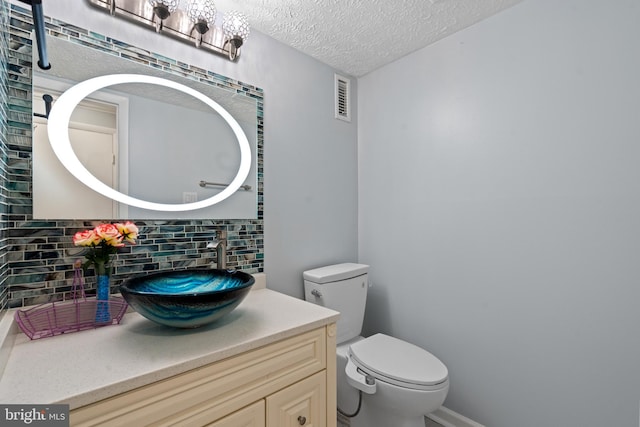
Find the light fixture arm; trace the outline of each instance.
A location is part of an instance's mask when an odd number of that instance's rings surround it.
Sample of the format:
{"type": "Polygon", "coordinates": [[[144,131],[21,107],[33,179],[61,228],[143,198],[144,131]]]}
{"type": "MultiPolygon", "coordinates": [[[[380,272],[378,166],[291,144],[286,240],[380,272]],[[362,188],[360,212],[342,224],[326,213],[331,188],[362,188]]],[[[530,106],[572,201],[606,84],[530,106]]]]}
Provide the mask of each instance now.
{"type": "Polygon", "coordinates": [[[199,20],[193,25],[192,34],[195,30],[195,36],[194,34],[195,42],[195,47],[200,48],[202,44],[203,35],[209,31],[209,26],[205,20],[199,20]]]}
{"type": "Polygon", "coordinates": [[[155,20],[155,29],[156,33],[158,33],[162,32],[163,26],[163,20],[156,17],[155,16],[154,22],[155,20]]]}
{"type": "MultiPolygon", "coordinates": [[[[163,27],[164,20],[168,18],[172,14],[164,4],[160,4],[153,7],[155,26],[156,33],[160,33],[162,31],[163,27]]],[[[116,0],[111,0],[114,2],[116,0]]]]}
{"type": "Polygon", "coordinates": [[[229,59],[233,61],[234,60],[238,57],[240,48],[243,43],[242,39],[238,37],[234,37],[229,39],[224,43],[228,44],[229,48],[229,59]]]}
{"type": "Polygon", "coordinates": [[[146,27],[170,37],[195,46],[234,61],[239,57],[239,45],[233,45],[229,43],[229,37],[225,35],[223,29],[205,22],[204,26],[197,22],[192,22],[186,11],[179,9],[172,11],[163,19],[164,13],[158,6],[154,7],[145,0],[87,0],[89,4],[112,15],[146,27]]]}

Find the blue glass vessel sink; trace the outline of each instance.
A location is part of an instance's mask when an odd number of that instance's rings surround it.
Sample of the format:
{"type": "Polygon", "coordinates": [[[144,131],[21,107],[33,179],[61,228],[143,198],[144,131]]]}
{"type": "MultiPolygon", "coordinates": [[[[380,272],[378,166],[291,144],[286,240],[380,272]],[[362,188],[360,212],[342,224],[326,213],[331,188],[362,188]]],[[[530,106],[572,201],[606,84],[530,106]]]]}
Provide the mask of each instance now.
{"type": "Polygon", "coordinates": [[[255,280],[253,276],[242,271],[215,269],[189,269],[156,273],[133,277],[124,281],[120,286],[120,292],[129,305],[141,315],[152,321],[164,325],[179,328],[196,328],[215,321],[229,313],[239,305],[248,293],[255,280]]]}

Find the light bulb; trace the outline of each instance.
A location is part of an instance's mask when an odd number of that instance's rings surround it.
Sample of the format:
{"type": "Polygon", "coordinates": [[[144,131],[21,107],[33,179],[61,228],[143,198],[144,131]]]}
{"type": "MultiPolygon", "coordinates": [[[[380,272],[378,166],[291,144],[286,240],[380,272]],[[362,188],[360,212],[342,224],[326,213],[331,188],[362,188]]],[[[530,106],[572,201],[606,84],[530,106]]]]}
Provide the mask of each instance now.
{"type": "Polygon", "coordinates": [[[208,30],[208,25],[215,25],[216,10],[215,3],[211,0],[190,0],[187,9],[187,13],[191,21],[196,25],[196,29],[202,34],[208,30]]]}
{"type": "Polygon", "coordinates": [[[248,20],[245,15],[237,11],[233,11],[226,14],[223,21],[223,30],[226,37],[230,39],[234,39],[239,38],[243,42],[246,40],[250,32],[248,20]]]}
{"type": "Polygon", "coordinates": [[[248,36],[250,31],[248,20],[245,15],[237,11],[233,11],[226,14],[223,21],[223,30],[225,37],[229,40],[227,41],[230,45],[229,50],[229,59],[233,60],[237,57],[238,51],[248,36]]]}

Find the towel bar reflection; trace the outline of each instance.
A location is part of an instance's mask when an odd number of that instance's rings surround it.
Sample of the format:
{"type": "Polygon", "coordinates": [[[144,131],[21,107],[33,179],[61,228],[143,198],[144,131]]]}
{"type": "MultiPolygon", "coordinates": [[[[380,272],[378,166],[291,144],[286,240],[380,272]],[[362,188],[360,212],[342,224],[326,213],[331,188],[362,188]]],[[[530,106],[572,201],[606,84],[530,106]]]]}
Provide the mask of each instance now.
{"type": "MultiPolygon", "coordinates": [[[[205,181],[203,180],[199,182],[199,186],[201,187],[212,186],[227,187],[229,184],[211,182],[205,181]]],[[[253,188],[252,187],[251,185],[243,185],[239,187],[239,188],[245,191],[249,191],[253,188]]]]}

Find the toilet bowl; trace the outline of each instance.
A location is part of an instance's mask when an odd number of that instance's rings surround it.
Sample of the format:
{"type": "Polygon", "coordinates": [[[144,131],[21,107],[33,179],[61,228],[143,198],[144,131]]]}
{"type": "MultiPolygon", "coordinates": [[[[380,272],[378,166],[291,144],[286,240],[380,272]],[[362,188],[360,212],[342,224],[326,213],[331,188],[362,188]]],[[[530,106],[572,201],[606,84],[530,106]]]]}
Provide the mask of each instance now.
{"type": "Polygon", "coordinates": [[[449,388],[448,371],[445,365],[432,354],[421,348],[401,340],[382,334],[377,334],[349,345],[345,370],[347,381],[351,386],[363,392],[362,399],[362,407],[360,413],[351,419],[351,427],[377,426],[412,427],[424,427],[424,415],[438,409],[445,400],[449,388]]]}
{"type": "Polygon", "coordinates": [[[402,340],[383,334],[376,334],[367,338],[360,336],[364,315],[368,283],[368,265],[346,263],[319,268],[304,272],[305,300],[339,311],[341,316],[337,323],[337,381],[338,407],[341,412],[350,415],[350,427],[424,427],[424,416],[438,409],[446,398],[449,387],[448,370],[442,362],[426,350],[402,340]]]}

